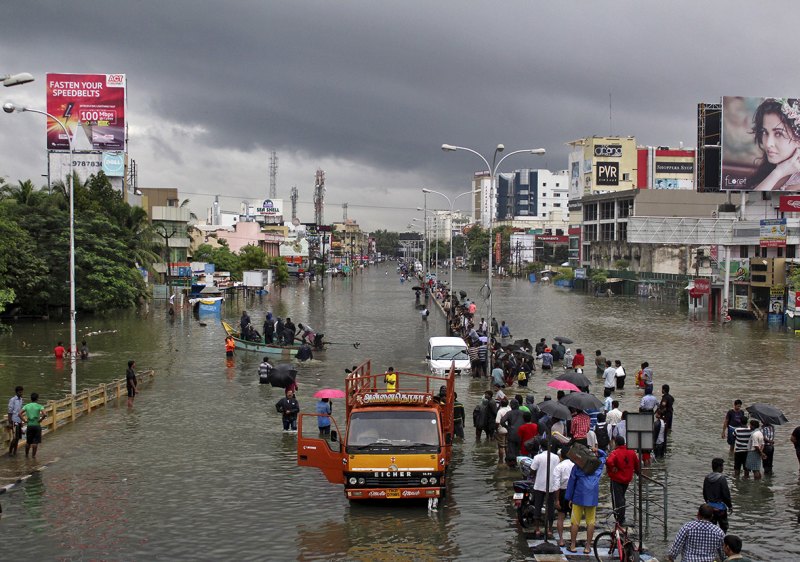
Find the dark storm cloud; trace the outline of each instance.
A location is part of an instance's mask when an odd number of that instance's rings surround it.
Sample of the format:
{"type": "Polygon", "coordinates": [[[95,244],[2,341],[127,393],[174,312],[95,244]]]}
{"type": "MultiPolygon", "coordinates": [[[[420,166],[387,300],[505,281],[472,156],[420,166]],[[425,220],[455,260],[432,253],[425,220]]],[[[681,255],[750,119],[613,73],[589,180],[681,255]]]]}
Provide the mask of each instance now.
{"type": "MultiPolygon", "coordinates": [[[[0,39],[5,71],[29,71],[37,74],[36,91],[43,98],[45,72],[125,72],[128,77],[129,119],[164,124],[175,138],[158,138],[162,131],[147,130],[132,138],[131,149],[158,154],[172,165],[190,165],[202,155],[181,153],[182,126],[195,131],[195,147],[243,152],[272,150],[308,161],[341,161],[371,168],[376,176],[363,184],[380,193],[397,191],[380,178],[407,173],[445,189],[463,188],[480,161],[468,154],[442,154],[438,147],[445,141],[489,152],[501,141],[510,149],[542,146],[548,149],[547,159],[518,157],[508,160],[508,168],[546,166],[553,170],[566,168],[567,141],[594,134],[632,134],[643,144],[694,145],[696,102],[717,100],[722,94],[795,94],[790,77],[775,71],[795,60],[792,34],[765,34],[771,58],[767,59],[748,40],[771,23],[762,7],[738,2],[606,2],[258,2],[174,0],[159,2],[71,2],[14,2],[4,8],[5,27],[0,39]]],[[[211,193],[215,189],[196,176],[191,189],[211,193]]],[[[342,188],[339,198],[354,200],[358,196],[342,188]]],[[[793,5],[775,2],[775,12],[793,5]]],[[[156,157],[145,168],[158,168],[156,157]]],[[[314,169],[301,172],[310,178],[314,169]]]]}

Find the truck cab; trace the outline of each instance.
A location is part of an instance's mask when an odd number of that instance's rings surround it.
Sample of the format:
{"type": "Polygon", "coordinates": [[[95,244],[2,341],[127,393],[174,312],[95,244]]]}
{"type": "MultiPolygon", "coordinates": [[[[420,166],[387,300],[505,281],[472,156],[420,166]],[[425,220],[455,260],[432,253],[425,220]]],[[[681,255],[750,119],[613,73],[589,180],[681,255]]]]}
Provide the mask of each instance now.
{"type": "Polygon", "coordinates": [[[396,390],[388,391],[383,381],[384,373],[373,374],[368,360],[345,378],[346,416],[345,434],[340,434],[338,425],[333,419],[330,439],[316,434],[316,414],[300,414],[298,433],[298,465],[319,468],[330,482],[343,485],[347,499],[353,501],[413,499],[436,500],[446,494],[447,473],[452,451],[454,386],[452,372],[443,377],[409,373],[397,373],[396,390]]]}

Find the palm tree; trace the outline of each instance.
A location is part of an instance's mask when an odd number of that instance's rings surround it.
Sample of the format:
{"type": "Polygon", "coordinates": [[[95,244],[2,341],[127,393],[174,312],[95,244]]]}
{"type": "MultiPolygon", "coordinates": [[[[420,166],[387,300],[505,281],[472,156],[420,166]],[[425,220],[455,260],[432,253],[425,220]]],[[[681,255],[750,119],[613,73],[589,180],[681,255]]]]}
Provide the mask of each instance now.
{"type": "Polygon", "coordinates": [[[19,181],[17,186],[12,186],[3,180],[0,189],[0,194],[2,194],[2,198],[14,199],[18,204],[27,205],[33,203],[34,195],[37,191],[31,180],[19,181]]]}

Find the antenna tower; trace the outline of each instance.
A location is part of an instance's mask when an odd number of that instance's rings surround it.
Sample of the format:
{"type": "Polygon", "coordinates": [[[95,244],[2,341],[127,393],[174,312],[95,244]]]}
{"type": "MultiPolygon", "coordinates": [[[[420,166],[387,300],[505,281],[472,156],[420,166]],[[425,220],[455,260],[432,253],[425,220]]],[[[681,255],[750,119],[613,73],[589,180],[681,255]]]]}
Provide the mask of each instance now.
{"type": "Polygon", "coordinates": [[[297,187],[293,186],[290,193],[292,213],[292,218],[293,220],[297,218],[297,211],[298,191],[297,187]]]}
{"type": "Polygon", "coordinates": [[[347,219],[348,203],[344,203],[342,204],[343,216],[343,223],[347,223],[347,219]]]}
{"type": "Polygon", "coordinates": [[[317,169],[315,176],[314,207],[315,209],[315,223],[318,225],[322,225],[324,221],[323,217],[324,205],[325,183],[325,173],[322,169],[317,169]]]}
{"type": "Polygon", "coordinates": [[[277,181],[278,161],[278,157],[276,151],[272,151],[271,154],[269,168],[269,176],[270,180],[269,189],[269,198],[273,199],[277,198],[277,181]]]}

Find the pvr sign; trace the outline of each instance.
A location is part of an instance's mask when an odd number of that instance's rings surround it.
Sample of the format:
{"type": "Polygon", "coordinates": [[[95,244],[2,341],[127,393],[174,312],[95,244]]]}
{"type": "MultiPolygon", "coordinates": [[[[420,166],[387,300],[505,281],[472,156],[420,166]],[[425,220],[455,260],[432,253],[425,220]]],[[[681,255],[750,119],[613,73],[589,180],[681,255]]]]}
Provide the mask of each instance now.
{"type": "Polygon", "coordinates": [[[619,186],[619,163],[615,162],[600,162],[596,164],[596,185],[601,186],[619,186]]]}

